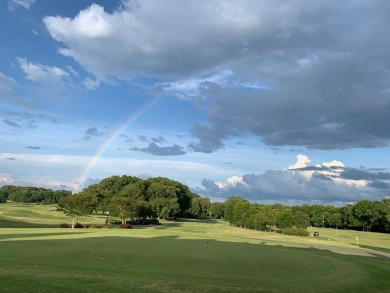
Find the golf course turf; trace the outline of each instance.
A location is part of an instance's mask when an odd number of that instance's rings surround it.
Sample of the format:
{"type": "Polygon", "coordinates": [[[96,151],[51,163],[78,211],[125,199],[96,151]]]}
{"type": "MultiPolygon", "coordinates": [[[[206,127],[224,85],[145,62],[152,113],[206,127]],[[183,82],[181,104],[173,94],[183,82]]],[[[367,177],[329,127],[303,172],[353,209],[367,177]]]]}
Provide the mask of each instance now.
{"type": "MultiPolygon", "coordinates": [[[[373,240],[367,241],[367,245],[375,248],[377,239],[384,239],[383,245],[377,250],[355,247],[351,243],[325,239],[316,239],[312,236],[303,238],[237,228],[221,221],[211,220],[209,221],[191,221],[165,222],[160,226],[140,227],[133,229],[76,229],[44,228],[0,228],[0,292],[387,292],[390,286],[390,259],[386,257],[390,235],[365,232],[373,240]],[[379,253],[383,257],[362,256],[345,254],[349,251],[379,253]],[[332,252],[326,249],[326,245],[339,249],[341,253],[332,252]]],[[[0,215],[0,221],[16,222],[6,211],[0,215]]],[[[42,224],[38,211],[31,219],[32,223],[42,224]]],[[[44,213],[57,213],[61,224],[61,213],[38,207],[44,213]]],[[[339,231],[338,237],[343,237],[356,231],[339,231]]],[[[91,222],[104,220],[99,218],[89,218],[91,222]]],[[[320,234],[335,232],[323,229],[320,234]]],[[[29,221],[27,216],[22,218],[24,223],[29,221]]],[[[13,206],[8,206],[9,212],[13,206]]],[[[18,213],[22,213],[23,206],[18,213]]]]}

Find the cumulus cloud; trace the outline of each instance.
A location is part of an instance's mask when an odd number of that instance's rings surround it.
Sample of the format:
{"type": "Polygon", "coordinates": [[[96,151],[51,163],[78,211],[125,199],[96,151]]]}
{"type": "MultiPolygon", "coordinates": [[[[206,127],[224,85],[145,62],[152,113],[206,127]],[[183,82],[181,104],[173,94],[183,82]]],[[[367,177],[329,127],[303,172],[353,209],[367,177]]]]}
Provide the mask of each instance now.
{"type": "Polygon", "coordinates": [[[258,201],[290,202],[295,201],[310,203],[316,202],[344,204],[365,199],[375,200],[379,200],[389,195],[390,172],[384,171],[366,170],[339,166],[342,164],[338,164],[337,168],[329,163],[313,166],[306,165],[310,160],[306,156],[298,158],[304,166],[299,168],[280,170],[269,170],[261,174],[245,174],[242,176],[233,176],[227,179],[226,182],[214,182],[213,180],[205,179],[201,183],[203,187],[198,189],[198,192],[214,197],[226,198],[232,195],[241,195],[251,200],[258,201]]]}
{"type": "Polygon", "coordinates": [[[308,156],[302,154],[298,154],[297,157],[297,162],[293,165],[291,165],[287,168],[290,169],[294,169],[303,168],[309,165],[307,164],[310,163],[310,158],[309,160],[308,156]]]}
{"type": "Polygon", "coordinates": [[[52,37],[63,45],[59,52],[72,58],[99,77],[115,76],[121,78],[128,78],[137,75],[169,76],[186,75],[199,72],[231,60],[264,53],[276,46],[285,45],[305,36],[310,36],[313,40],[309,42],[321,46],[318,35],[326,35],[319,26],[315,16],[321,17],[319,21],[330,21],[323,18],[324,8],[331,11],[332,5],[338,7],[333,9],[336,13],[339,8],[333,0],[327,5],[310,1],[301,1],[295,5],[288,5],[279,1],[262,1],[248,0],[235,3],[218,0],[202,2],[192,0],[183,5],[177,0],[164,3],[146,0],[137,2],[133,1],[122,1],[123,5],[111,13],[107,12],[101,5],[94,4],[81,11],[73,18],[58,16],[46,16],[43,21],[52,37]]]}
{"type": "Polygon", "coordinates": [[[35,3],[35,0],[9,0],[8,3],[8,10],[13,11],[17,9],[18,8],[23,8],[27,10],[35,3]]]}
{"type": "Polygon", "coordinates": [[[32,81],[52,86],[53,84],[57,85],[61,84],[68,79],[69,73],[64,70],[54,66],[49,66],[31,62],[24,58],[18,57],[16,59],[20,67],[24,73],[26,78],[32,81]]]}
{"type": "Polygon", "coordinates": [[[148,147],[144,148],[133,147],[130,150],[143,152],[158,156],[172,156],[183,155],[186,153],[183,148],[183,147],[180,146],[175,144],[171,146],[162,146],[164,147],[158,146],[155,142],[151,142],[148,147]]]}
{"type": "Polygon", "coordinates": [[[123,1],[123,5],[113,12],[106,12],[102,6],[94,4],[81,11],[75,17],[47,16],[43,21],[51,36],[61,44],[60,53],[73,59],[100,80],[111,79],[129,80],[137,76],[157,77],[156,90],[181,97],[207,97],[206,102],[200,104],[208,119],[209,127],[194,126],[195,135],[200,141],[189,146],[193,151],[211,152],[223,147],[228,132],[236,131],[257,136],[265,143],[271,146],[304,146],[310,149],[338,149],[387,147],[390,141],[390,129],[387,124],[390,113],[390,51],[385,49],[389,47],[390,20],[384,11],[390,10],[390,1],[317,1],[303,0],[288,4],[284,1],[248,0],[235,3],[221,0],[207,1],[186,1],[186,5],[180,5],[181,1],[158,2],[146,0],[141,2],[123,1]],[[231,86],[237,79],[240,86],[231,86]],[[242,90],[253,88],[262,90],[242,90]]]}
{"type": "Polygon", "coordinates": [[[0,173],[0,185],[8,185],[13,183],[14,181],[10,175],[8,174],[0,173]]]}

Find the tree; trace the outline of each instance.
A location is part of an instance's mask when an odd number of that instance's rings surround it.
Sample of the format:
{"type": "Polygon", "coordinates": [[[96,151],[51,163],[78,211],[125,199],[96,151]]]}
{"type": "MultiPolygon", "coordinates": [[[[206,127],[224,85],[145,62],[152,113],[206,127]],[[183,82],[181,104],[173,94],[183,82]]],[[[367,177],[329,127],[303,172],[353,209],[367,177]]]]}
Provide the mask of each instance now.
{"type": "Polygon", "coordinates": [[[113,216],[118,216],[121,220],[122,224],[126,224],[126,219],[129,218],[137,217],[136,210],[137,212],[136,205],[136,200],[129,197],[119,196],[115,196],[111,198],[109,202],[108,207],[110,211],[113,216]]]}
{"type": "Polygon", "coordinates": [[[233,224],[234,224],[241,227],[248,227],[250,223],[250,209],[251,205],[247,200],[241,199],[236,202],[234,206],[233,213],[233,224]]]}
{"type": "Polygon", "coordinates": [[[180,206],[177,198],[162,198],[156,197],[152,199],[151,198],[150,204],[156,213],[159,218],[168,219],[174,219],[179,214],[180,210],[180,206]]]}
{"type": "Polygon", "coordinates": [[[295,227],[300,228],[304,228],[306,229],[310,224],[309,216],[306,213],[302,211],[295,211],[297,212],[293,212],[293,222],[295,227]]]}
{"type": "Polygon", "coordinates": [[[217,218],[223,218],[224,216],[224,203],[222,202],[213,202],[212,204],[211,202],[210,211],[211,215],[217,218]]]}
{"type": "Polygon", "coordinates": [[[0,203],[6,203],[8,196],[8,195],[5,190],[0,189],[0,203]]]}
{"type": "Polygon", "coordinates": [[[191,193],[187,186],[184,185],[179,182],[162,177],[157,177],[155,178],[150,178],[146,180],[147,188],[146,193],[146,197],[150,202],[155,201],[156,198],[167,198],[176,199],[176,201],[179,205],[179,209],[175,216],[184,215],[187,210],[191,207],[191,193]]]}
{"type": "Polygon", "coordinates": [[[72,217],[72,230],[75,226],[77,217],[86,215],[91,214],[94,209],[96,209],[97,201],[96,197],[88,195],[84,193],[78,193],[70,196],[62,197],[59,203],[60,209],[64,211],[64,213],[72,217]]]}
{"type": "Polygon", "coordinates": [[[235,196],[231,196],[224,204],[225,209],[224,210],[224,220],[230,223],[231,224],[235,224],[234,221],[234,208],[236,203],[242,200],[245,200],[241,197],[235,196]]]}
{"type": "Polygon", "coordinates": [[[196,194],[194,194],[192,200],[191,207],[189,210],[189,215],[195,218],[203,219],[206,217],[211,205],[210,203],[210,199],[206,197],[203,197],[203,198],[196,194]]]}
{"type": "Polygon", "coordinates": [[[378,209],[376,209],[376,207],[375,203],[367,200],[363,200],[356,203],[353,209],[353,212],[356,217],[360,220],[362,224],[362,228],[366,230],[371,230],[372,227],[376,224],[380,217],[380,213],[378,213],[378,209]]]}
{"type": "Polygon", "coordinates": [[[285,211],[277,216],[276,221],[276,226],[281,229],[288,228],[290,228],[294,226],[294,219],[293,215],[291,211],[285,211]]]}

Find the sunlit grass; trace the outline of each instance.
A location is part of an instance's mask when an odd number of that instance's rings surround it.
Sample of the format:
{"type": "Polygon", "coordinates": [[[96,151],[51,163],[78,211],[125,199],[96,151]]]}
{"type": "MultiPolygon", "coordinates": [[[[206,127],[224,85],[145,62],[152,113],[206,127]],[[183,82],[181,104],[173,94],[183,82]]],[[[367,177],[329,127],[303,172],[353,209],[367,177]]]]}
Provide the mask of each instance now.
{"type": "MultiPolygon", "coordinates": [[[[85,229],[62,229],[57,226],[63,222],[71,222],[68,217],[51,206],[11,204],[0,205],[0,224],[4,227],[9,220],[14,223],[12,227],[0,229],[0,292],[7,292],[260,292],[386,292],[389,286],[390,264],[389,259],[348,255],[371,252],[385,252],[389,247],[390,236],[386,234],[340,230],[312,228],[310,232],[319,231],[321,237],[294,237],[272,232],[263,232],[234,227],[220,220],[194,221],[189,220],[172,222],[163,221],[161,226],[136,226],[132,229],[104,228],[85,229]],[[352,240],[357,235],[361,244],[369,247],[356,247],[352,240]],[[40,227],[54,222],[53,227],[40,227]]],[[[104,223],[104,217],[95,216],[78,219],[82,223],[104,223]]]]}

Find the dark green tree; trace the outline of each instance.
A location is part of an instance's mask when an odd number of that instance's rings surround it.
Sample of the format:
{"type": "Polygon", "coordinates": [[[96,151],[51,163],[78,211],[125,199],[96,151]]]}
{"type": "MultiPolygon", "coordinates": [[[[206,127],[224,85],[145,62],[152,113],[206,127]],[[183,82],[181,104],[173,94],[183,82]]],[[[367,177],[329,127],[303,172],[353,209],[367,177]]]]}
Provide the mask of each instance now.
{"type": "Polygon", "coordinates": [[[76,194],[64,197],[61,198],[59,204],[60,209],[66,214],[72,217],[72,230],[75,226],[75,224],[78,217],[86,215],[91,214],[94,209],[96,209],[97,201],[96,197],[88,195],[81,193],[76,194]]]}
{"type": "Polygon", "coordinates": [[[281,229],[289,228],[294,226],[294,217],[291,211],[286,211],[279,214],[276,219],[276,226],[281,229]]]}
{"type": "Polygon", "coordinates": [[[212,204],[211,202],[210,211],[211,215],[217,218],[223,218],[224,216],[224,206],[225,206],[223,202],[213,202],[212,204]]]}

